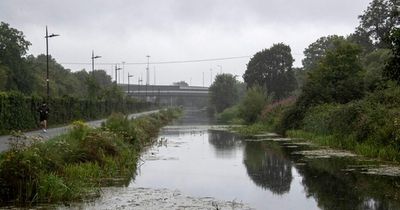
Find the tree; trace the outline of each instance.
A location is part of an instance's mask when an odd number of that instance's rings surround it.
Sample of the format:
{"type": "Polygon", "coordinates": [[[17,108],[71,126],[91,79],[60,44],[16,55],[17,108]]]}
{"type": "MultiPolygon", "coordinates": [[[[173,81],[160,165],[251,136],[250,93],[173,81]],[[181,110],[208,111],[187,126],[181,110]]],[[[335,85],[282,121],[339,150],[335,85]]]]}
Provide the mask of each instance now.
{"type": "Polygon", "coordinates": [[[115,101],[122,100],[124,98],[124,94],[122,88],[116,85],[112,85],[108,87],[107,87],[102,90],[100,98],[106,99],[117,100],[115,101]]]}
{"type": "Polygon", "coordinates": [[[396,0],[373,0],[363,14],[359,16],[360,21],[360,25],[356,29],[356,37],[358,37],[361,43],[366,43],[366,38],[369,38],[373,44],[374,48],[389,48],[390,44],[389,38],[391,30],[396,26],[398,26],[400,23],[399,13],[400,1],[396,0]]]}
{"type": "Polygon", "coordinates": [[[0,64],[0,91],[4,91],[6,86],[7,79],[8,75],[7,77],[7,72],[9,71],[7,67],[5,66],[0,64]]]}
{"type": "Polygon", "coordinates": [[[97,82],[99,85],[99,86],[103,88],[108,87],[112,85],[112,80],[111,76],[107,75],[106,71],[102,70],[96,70],[91,73],[91,74],[97,82]]]}
{"type": "Polygon", "coordinates": [[[363,84],[362,73],[363,73],[359,56],[361,50],[358,45],[345,41],[336,40],[334,43],[334,47],[326,52],[326,56],[321,59],[317,67],[312,70],[308,75],[308,80],[303,88],[302,95],[300,95],[298,102],[307,107],[324,103],[346,103],[352,100],[360,99],[363,95],[363,84]]]}
{"type": "Polygon", "coordinates": [[[395,28],[392,33],[390,37],[391,43],[392,56],[389,61],[385,67],[384,71],[384,75],[388,78],[393,80],[400,84],[400,28],[395,28]]]}
{"type": "Polygon", "coordinates": [[[384,70],[387,63],[390,58],[392,53],[389,49],[377,49],[361,57],[362,65],[363,68],[365,72],[364,73],[363,77],[365,89],[366,91],[373,92],[373,91],[386,88],[388,84],[384,77],[384,70]]]}
{"type": "Polygon", "coordinates": [[[290,47],[282,43],[274,44],[271,48],[262,50],[254,55],[251,59],[247,65],[247,69],[243,77],[248,87],[252,87],[257,85],[262,87],[267,90],[268,94],[274,94],[277,99],[280,99],[285,97],[296,88],[296,81],[292,69],[293,62],[294,60],[292,56],[290,47]]]}
{"type": "Polygon", "coordinates": [[[7,70],[7,81],[5,85],[7,90],[18,90],[25,93],[31,93],[32,89],[32,84],[33,74],[27,68],[24,62],[23,57],[26,53],[30,44],[32,44],[26,40],[22,32],[10,27],[8,23],[0,22],[0,64],[8,68],[2,68],[7,70]]]}
{"type": "Polygon", "coordinates": [[[209,89],[210,93],[210,102],[215,108],[218,113],[222,112],[225,109],[234,105],[238,102],[238,85],[237,87],[238,82],[235,77],[231,74],[221,74],[217,75],[212,85],[211,85],[209,89]]]}
{"type": "Polygon", "coordinates": [[[296,79],[297,89],[298,90],[302,88],[306,80],[307,72],[303,69],[305,68],[294,67],[296,68],[293,68],[295,79],[296,79]]]}
{"type": "Polygon", "coordinates": [[[5,65],[12,67],[18,63],[19,63],[22,58],[26,53],[28,49],[28,48],[31,44],[29,41],[25,40],[25,37],[22,32],[10,27],[8,23],[1,22],[0,25],[0,62],[5,65]]]}
{"type": "Polygon", "coordinates": [[[332,49],[334,46],[334,41],[339,40],[345,40],[344,36],[331,35],[330,36],[322,37],[317,40],[311,44],[304,50],[304,54],[305,58],[302,61],[303,67],[306,71],[316,67],[320,59],[325,56],[327,50],[332,49]]]}

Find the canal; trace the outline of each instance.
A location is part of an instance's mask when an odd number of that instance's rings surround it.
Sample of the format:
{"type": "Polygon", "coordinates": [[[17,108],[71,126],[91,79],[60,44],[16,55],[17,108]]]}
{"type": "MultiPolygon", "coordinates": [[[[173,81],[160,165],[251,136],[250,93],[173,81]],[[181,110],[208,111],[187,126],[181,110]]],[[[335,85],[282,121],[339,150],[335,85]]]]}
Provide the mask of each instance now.
{"type": "MultiPolygon", "coordinates": [[[[227,131],[224,126],[212,126],[213,122],[206,118],[204,113],[195,111],[187,111],[184,117],[173,125],[165,127],[160,133],[156,144],[146,150],[142,155],[135,178],[126,186],[104,188],[101,197],[91,202],[71,204],[73,206],[86,209],[246,209],[400,209],[400,183],[398,167],[359,157],[347,152],[318,147],[302,140],[281,138],[272,134],[266,134],[250,139],[246,139],[227,131]]],[[[66,209],[72,206],[60,206],[59,209],[66,209]]]]}

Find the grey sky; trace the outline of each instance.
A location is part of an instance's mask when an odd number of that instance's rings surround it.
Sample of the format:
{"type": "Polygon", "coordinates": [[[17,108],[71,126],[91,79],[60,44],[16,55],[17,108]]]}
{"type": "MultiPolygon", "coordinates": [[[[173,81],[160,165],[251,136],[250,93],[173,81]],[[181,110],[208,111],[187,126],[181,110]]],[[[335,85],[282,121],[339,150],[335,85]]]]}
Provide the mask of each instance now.
{"type": "MultiPolygon", "coordinates": [[[[50,39],[50,53],[59,63],[76,62],[90,63],[91,49],[103,57],[95,61],[99,63],[146,62],[146,55],[151,55],[150,62],[178,60],[191,60],[252,55],[261,50],[269,47],[274,43],[282,42],[291,46],[296,66],[300,66],[304,48],[320,37],[333,34],[349,35],[359,23],[357,18],[368,5],[371,0],[200,0],[130,0],[84,0],[70,0],[66,1],[50,0],[0,0],[0,20],[8,23],[13,27],[24,32],[27,38],[32,44],[29,53],[37,55],[45,52],[44,27],[48,25],[50,33],[62,34],[61,36],[50,39]]],[[[151,84],[153,84],[153,71],[155,67],[157,84],[170,84],[175,81],[185,80],[193,85],[202,86],[202,75],[204,71],[206,87],[210,84],[210,69],[213,69],[213,76],[221,71],[241,76],[244,72],[250,57],[241,59],[196,63],[151,65],[151,84]]],[[[145,81],[145,65],[125,65],[123,81],[127,82],[127,73],[133,74],[135,83],[140,75],[145,81]]],[[[73,71],[84,68],[89,70],[91,65],[63,65],[73,71]]],[[[97,64],[96,69],[103,69],[113,76],[112,66],[97,64]]]]}

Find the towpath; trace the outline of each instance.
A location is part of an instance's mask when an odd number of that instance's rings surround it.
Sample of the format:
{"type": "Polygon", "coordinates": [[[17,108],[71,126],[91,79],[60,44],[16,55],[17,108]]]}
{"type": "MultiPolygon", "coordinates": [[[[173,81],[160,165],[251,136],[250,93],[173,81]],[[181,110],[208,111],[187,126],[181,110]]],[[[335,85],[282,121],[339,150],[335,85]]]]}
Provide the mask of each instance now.
{"type": "MultiPolygon", "coordinates": [[[[45,139],[49,139],[62,134],[68,131],[70,127],[70,125],[66,126],[52,128],[49,128],[45,134],[42,130],[37,130],[24,133],[26,136],[41,137],[45,139]]],[[[8,149],[8,141],[10,137],[10,135],[3,135],[5,136],[0,136],[0,152],[2,152],[8,149]]],[[[127,118],[133,119],[141,116],[150,114],[158,112],[160,110],[151,110],[153,111],[149,111],[138,113],[130,114],[127,118]]],[[[102,119],[100,120],[90,121],[86,122],[89,126],[94,127],[100,127],[102,122],[103,122],[107,119],[102,119]]]]}

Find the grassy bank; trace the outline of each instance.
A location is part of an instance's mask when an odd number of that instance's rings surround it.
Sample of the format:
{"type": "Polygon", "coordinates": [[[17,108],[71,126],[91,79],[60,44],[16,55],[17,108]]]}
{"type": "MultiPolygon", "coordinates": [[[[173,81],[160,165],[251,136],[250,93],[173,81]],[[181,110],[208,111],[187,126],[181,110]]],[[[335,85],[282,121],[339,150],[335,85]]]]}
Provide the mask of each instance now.
{"type": "Polygon", "coordinates": [[[367,157],[373,158],[377,158],[394,162],[400,162],[400,157],[399,152],[394,147],[389,145],[385,146],[376,144],[372,142],[357,142],[355,138],[351,136],[347,137],[342,137],[335,135],[323,135],[310,132],[307,132],[303,130],[290,130],[286,132],[288,137],[295,138],[300,138],[308,140],[316,144],[333,148],[341,149],[350,150],[360,155],[367,157]]]}
{"type": "Polygon", "coordinates": [[[369,95],[361,100],[349,102],[345,104],[329,103],[315,105],[304,110],[294,100],[290,101],[283,101],[267,104],[259,115],[257,121],[236,129],[237,132],[247,137],[264,132],[275,132],[285,136],[309,140],[316,144],[333,148],[349,150],[363,156],[389,161],[396,162],[400,162],[400,124],[399,122],[400,110],[398,106],[400,95],[400,88],[395,86],[369,95]]]}
{"type": "Polygon", "coordinates": [[[10,150],[0,155],[0,198],[2,203],[10,202],[23,203],[69,201],[99,195],[99,187],[111,184],[128,184],[135,170],[140,151],[144,146],[152,143],[157,135],[160,128],[179,116],[180,111],[171,109],[133,120],[129,120],[122,114],[112,114],[101,128],[94,129],[79,121],[73,123],[72,129],[67,133],[45,142],[35,139],[30,139],[18,134],[13,138],[10,150]]]}
{"type": "Polygon", "coordinates": [[[244,137],[252,137],[252,136],[266,132],[272,132],[271,128],[267,125],[263,123],[259,122],[249,125],[245,125],[238,127],[233,127],[232,130],[237,133],[244,137]]]}

